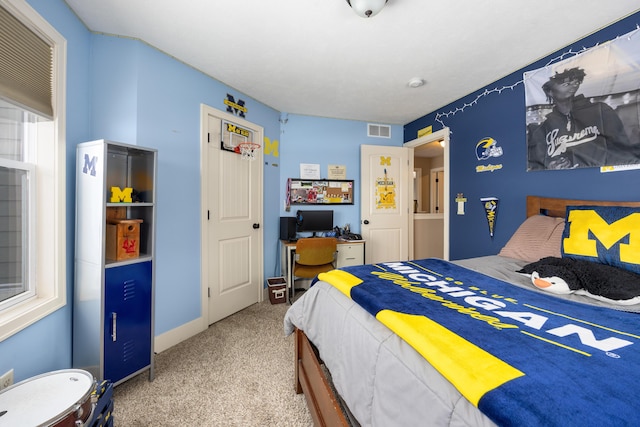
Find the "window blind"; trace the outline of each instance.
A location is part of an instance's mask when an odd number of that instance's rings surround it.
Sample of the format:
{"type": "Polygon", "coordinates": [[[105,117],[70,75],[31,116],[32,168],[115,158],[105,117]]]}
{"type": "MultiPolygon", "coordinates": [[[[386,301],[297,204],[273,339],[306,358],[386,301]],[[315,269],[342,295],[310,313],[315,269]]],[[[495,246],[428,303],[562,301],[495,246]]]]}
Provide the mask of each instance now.
{"type": "Polygon", "coordinates": [[[0,96],[11,100],[20,104],[26,108],[53,119],[52,94],[52,79],[53,51],[52,46],[23,24],[4,8],[0,6],[0,96]]]}

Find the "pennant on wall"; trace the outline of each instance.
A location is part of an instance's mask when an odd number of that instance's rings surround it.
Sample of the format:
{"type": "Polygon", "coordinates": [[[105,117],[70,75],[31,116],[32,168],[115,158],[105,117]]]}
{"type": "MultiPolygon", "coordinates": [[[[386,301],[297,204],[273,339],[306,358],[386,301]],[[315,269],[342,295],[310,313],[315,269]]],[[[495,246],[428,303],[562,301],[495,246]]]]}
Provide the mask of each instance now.
{"type": "Polygon", "coordinates": [[[487,221],[488,223],[490,235],[493,239],[494,234],[495,224],[497,216],[497,211],[499,199],[495,197],[486,197],[480,199],[483,204],[487,221]]]}

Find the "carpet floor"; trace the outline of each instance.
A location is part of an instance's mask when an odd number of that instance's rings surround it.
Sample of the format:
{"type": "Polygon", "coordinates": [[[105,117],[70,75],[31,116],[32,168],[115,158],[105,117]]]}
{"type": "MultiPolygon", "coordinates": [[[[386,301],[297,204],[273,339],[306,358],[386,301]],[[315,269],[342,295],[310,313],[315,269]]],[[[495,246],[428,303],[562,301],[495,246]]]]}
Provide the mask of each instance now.
{"type": "Polygon", "coordinates": [[[294,336],[284,337],[283,318],[288,304],[272,305],[267,301],[251,306],[210,326],[207,330],[155,356],[155,379],[150,382],[147,371],[117,386],[114,391],[114,427],[212,426],[313,426],[312,420],[303,395],[296,395],[294,388],[293,354],[294,336]]]}

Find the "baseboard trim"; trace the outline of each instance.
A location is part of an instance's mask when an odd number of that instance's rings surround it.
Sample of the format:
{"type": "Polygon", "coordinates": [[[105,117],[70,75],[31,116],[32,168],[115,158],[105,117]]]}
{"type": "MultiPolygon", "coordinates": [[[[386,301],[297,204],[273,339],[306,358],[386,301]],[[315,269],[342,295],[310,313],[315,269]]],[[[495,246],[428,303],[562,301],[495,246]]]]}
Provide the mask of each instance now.
{"type": "Polygon", "coordinates": [[[207,323],[200,317],[155,337],[154,342],[154,353],[160,353],[181,342],[205,330],[207,328],[203,326],[207,323]]]}

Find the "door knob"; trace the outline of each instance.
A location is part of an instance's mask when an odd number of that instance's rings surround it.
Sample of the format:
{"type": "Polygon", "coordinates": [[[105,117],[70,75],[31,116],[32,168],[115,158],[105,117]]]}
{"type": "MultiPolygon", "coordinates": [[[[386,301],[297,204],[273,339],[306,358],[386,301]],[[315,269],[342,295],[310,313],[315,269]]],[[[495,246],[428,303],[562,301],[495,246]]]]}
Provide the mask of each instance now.
{"type": "Polygon", "coordinates": [[[252,227],[254,228],[252,229],[259,229],[260,225],[259,223],[254,223],[252,227]]]}
{"type": "Polygon", "coordinates": [[[367,224],[368,226],[369,222],[368,220],[364,220],[363,222],[366,226],[367,224]]]}

